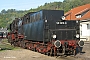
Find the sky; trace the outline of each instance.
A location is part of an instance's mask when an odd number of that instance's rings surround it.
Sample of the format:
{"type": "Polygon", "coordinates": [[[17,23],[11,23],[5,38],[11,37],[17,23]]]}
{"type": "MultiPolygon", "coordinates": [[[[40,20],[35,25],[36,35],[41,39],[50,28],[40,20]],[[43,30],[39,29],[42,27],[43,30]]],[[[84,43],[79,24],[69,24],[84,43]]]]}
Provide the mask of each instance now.
{"type": "Polygon", "coordinates": [[[28,10],[32,8],[38,8],[36,7],[46,4],[44,3],[57,2],[63,2],[63,0],[0,0],[0,11],[4,9],[6,10],[9,9],[24,10],[28,10]]]}

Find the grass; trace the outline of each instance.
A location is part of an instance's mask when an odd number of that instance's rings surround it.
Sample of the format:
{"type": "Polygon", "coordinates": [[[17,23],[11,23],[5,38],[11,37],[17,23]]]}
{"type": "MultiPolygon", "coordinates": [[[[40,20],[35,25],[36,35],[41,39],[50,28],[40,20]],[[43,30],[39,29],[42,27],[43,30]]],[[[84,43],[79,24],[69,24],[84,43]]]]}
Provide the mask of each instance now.
{"type": "Polygon", "coordinates": [[[15,47],[11,45],[10,46],[10,42],[9,44],[7,39],[4,39],[0,41],[0,46],[1,50],[0,51],[9,50],[14,50],[19,49],[19,47],[15,47]]]}

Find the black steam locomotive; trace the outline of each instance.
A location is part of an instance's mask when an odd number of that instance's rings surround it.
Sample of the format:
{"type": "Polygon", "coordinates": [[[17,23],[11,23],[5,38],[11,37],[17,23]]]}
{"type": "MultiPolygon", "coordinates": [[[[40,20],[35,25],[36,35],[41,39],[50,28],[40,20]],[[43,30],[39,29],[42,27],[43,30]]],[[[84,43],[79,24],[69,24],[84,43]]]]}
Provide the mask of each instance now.
{"type": "Polygon", "coordinates": [[[25,48],[35,51],[46,54],[51,55],[57,55],[64,54],[62,55],[67,54],[72,54],[76,55],[76,50],[77,46],[78,48],[84,44],[83,41],[80,41],[80,35],[79,28],[80,22],[75,20],[64,20],[64,11],[62,10],[41,10],[37,12],[31,12],[27,14],[20,18],[16,18],[10,25],[10,30],[12,31],[8,33],[8,41],[15,46],[19,46],[25,48]]]}

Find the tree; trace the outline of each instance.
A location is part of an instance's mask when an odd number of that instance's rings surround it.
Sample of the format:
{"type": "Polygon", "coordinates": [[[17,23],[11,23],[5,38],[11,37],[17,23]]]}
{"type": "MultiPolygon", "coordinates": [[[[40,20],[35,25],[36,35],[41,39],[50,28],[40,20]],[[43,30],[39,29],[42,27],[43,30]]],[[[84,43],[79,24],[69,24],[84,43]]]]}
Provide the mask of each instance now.
{"type": "Polygon", "coordinates": [[[6,13],[6,10],[4,9],[0,12],[2,13],[6,13]]]}

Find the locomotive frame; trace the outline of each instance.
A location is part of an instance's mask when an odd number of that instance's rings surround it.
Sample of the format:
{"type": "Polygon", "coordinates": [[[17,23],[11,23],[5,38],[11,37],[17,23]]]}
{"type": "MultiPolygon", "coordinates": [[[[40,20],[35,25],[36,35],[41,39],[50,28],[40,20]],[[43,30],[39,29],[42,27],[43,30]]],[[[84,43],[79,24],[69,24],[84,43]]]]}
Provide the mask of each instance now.
{"type": "Polygon", "coordinates": [[[71,21],[63,20],[62,19],[63,15],[64,17],[64,11],[62,10],[41,10],[37,12],[31,12],[27,14],[20,18],[16,18],[10,25],[10,29],[11,31],[8,35],[8,41],[15,46],[19,46],[25,48],[35,51],[42,53],[47,54],[52,56],[53,55],[55,56],[68,54],[72,54],[76,55],[76,48],[78,47],[80,50],[80,47],[84,45],[84,42],[82,41],[80,41],[80,35],[79,28],[80,22],[75,20],[69,20],[71,21]]]}

